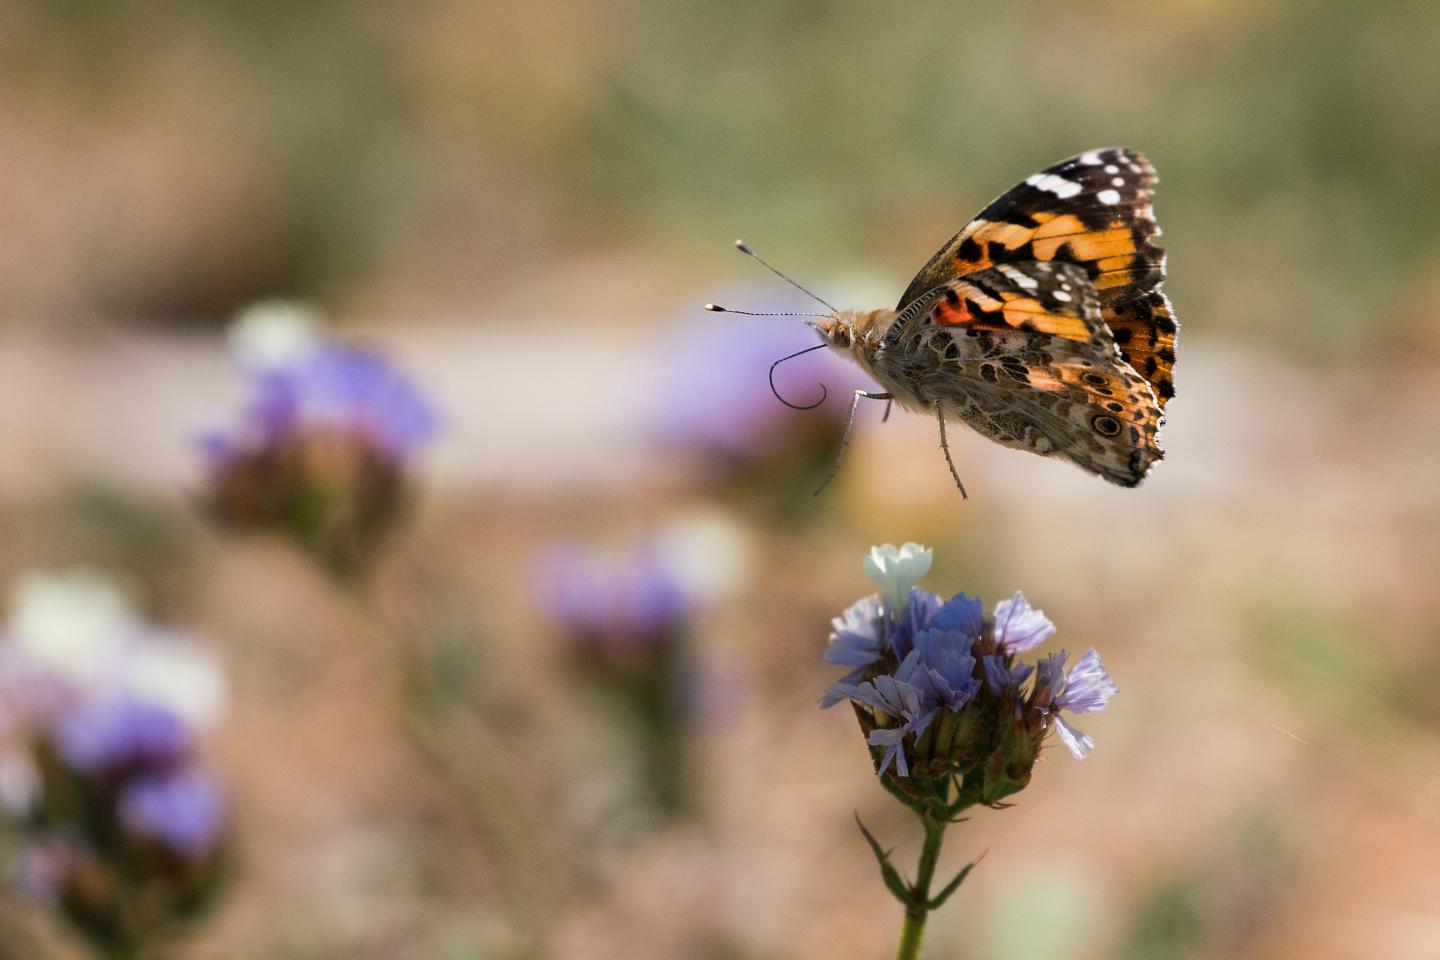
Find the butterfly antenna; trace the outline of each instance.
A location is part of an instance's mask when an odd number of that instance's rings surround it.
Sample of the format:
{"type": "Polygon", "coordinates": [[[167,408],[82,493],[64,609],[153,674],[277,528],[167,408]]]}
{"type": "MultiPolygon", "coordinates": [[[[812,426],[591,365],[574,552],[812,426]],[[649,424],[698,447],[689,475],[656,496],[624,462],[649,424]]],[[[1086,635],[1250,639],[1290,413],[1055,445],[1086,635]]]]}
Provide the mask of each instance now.
{"type": "Polygon", "coordinates": [[[729,308],[712,303],[705,303],[704,309],[711,312],[729,313],[752,316],[782,316],[826,318],[829,314],[823,314],[799,312],[758,312],[729,308]]]}
{"type": "Polygon", "coordinates": [[[783,362],[820,349],[827,347],[828,343],[820,343],[796,352],[781,358],[772,364],[769,373],[769,381],[772,392],[781,403],[788,407],[798,410],[805,410],[814,409],[824,402],[828,395],[828,389],[823,382],[819,384],[822,389],[822,396],[811,404],[803,405],[792,403],[781,396],[775,384],[775,370],[783,362]]]}
{"type": "Polygon", "coordinates": [[[737,239],[734,244],[740,252],[754,259],[773,274],[828,308],[833,313],[839,312],[835,307],[805,287],[783,273],[770,264],[750,247],[745,241],[737,239]]]}

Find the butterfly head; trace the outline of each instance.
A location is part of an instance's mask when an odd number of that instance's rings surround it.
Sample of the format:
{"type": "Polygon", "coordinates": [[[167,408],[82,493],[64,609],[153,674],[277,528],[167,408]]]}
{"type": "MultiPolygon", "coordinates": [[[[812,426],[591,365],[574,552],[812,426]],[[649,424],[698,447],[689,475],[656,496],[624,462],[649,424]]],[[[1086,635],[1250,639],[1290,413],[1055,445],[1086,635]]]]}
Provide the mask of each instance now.
{"type": "Polygon", "coordinates": [[[893,311],[878,310],[866,311],[842,310],[830,315],[804,321],[817,331],[829,346],[843,354],[850,355],[877,344],[888,325],[887,315],[893,319],[893,311]]]}

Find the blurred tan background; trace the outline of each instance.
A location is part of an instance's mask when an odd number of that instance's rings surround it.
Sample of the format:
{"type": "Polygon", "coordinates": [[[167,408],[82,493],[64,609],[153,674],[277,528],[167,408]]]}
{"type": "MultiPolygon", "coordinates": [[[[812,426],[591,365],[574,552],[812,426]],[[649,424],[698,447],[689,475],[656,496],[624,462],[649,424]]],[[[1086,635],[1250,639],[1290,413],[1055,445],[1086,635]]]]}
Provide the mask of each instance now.
{"type": "MultiPolygon", "coordinates": [[[[919,540],[937,548],[928,588],[998,599],[1019,587],[1051,616],[1069,648],[1099,647],[1121,694],[1085,727],[1099,747],[1083,765],[1053,750],[1014,809],[982,813],[950,833],[945,865],[990,855],[932,925],[930,957],[1347,958],[1440,956],[1440,491],[1440,123],[1440,10],[1428,2],[981,3],[908,9],[841,3],[339,3],[4,0],[0,15],[0,574],[81,564],[116,573],[152,614],[213,641],[231,668],[235,705],[211,752],[234,797],[241,856],[228,893],[181,951],[192,957],[571,957],[822,958],[889,956],[900,923],[851,815],[913,859],[916,828],[877,786],[851,718],[814,707],[834,672],[820,665],[829,618],[868,590],[859,559],[872,542],[919,540]],[[828,298],[887,307],[934,249],[996,194],[1045,164],[1109,143],[1145,150],[1162,175],[1156,204],[1182,333],[1163,464],[1134,492],[967,434],[951,440],[972,498],[958,499],[925,420],[864,412],[839,481],[810,500],[829,456],[809,453],[816,418],[769,399],[763,356],[734,388],[774,404],[771,447],[725,480],[707,454],[651,444],[644,426],[665,397],[656,370],[731,350],[758,328],[700,312],[706,300],[785,310],[789,293],[728,247],[738,235],[828,298]],[[225,355],[224,325],[239,307],[275,295],[317,303],[342,332],[388,349],[442,410],[444,436],[419,467],[419,505],[376,575],[380,621],[424,644],[461,712],[429,757],[401,733],[376,624],[279,541],[218,536],[196,512],[195,431],[229,417],[243,390],[225,355]],[[704,532],[727,582],[688,632],[704,703],[691,730],[693,811],[661,819],[626,799],[634,747],[566,665],[565,639],[533,597],[535,559],[555,540],[613,544],[676,525],[704,532]]],[[[7,903],[1,956],[82,955],[30,907],[7,903]]]]}

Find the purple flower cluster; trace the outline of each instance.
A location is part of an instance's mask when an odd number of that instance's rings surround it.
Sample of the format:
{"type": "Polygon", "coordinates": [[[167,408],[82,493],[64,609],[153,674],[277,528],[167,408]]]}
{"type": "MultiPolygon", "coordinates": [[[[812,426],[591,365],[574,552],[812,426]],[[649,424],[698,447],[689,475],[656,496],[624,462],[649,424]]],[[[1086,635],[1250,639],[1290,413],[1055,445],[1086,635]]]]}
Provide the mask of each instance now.
{"type": "Polygon", "coordinates": [[[825,663],[849,668],[849,673],[826,691],[822,708],[847,700],[857,706],[881,775],[935,777],[961,775],[984,803],[1023,787],[1045,737],[1053,729],[1075,758],[1084,759],[1094,743],[1063,716],[1102,710],[1117,690],[1092,648],[1067,672],[1067,653],[1050,654],[1035,666],[1017,660],[1055,634],[1054,625],[1019,593],[998,603],[987,618],[980,600],[961,593],[947,600],[912,584],[929,567],[929,552],[909,543],[902,548],[876,548],[866,566],[884,594],[863,598],[834,620],[825,663]]]}
{"type": "Polygon", "coordinates": [[[154,932],[130,927],[131,923],[164,924],[167,903],[178,916],[202,902],[215,886],[228,821],[223,793],[196,753],[198,734],[223,706],[224,682],[217,665],[196,645],[137,620],[111,585],[88,573],[30,576],[17,588],[12,616],[0,636],[0,799],[25,832],[26,850],[21,874],[25,889],[57,904],[69,919],[108,949],[128,948],[154,932]]]}
{"type": "MultiPolygon", "coordinates": [[[[777,359],[820,343],[814,333],[794,318],[686,312],[673,335],[660,335],[649,381],[654,386],[648,432],[659,445],[739,461],[760,457],[778,446],[792,452],[797,433],[818,424],[826,428],[826,449],[834,453],[829,431],[844,417],[854,389],[874,389],[873,381],[831,350],[818,351],[780,365],[775,371],[775,386],[780,395],[797,404],[809,404],[820,398],[822,381],[827,386],[827,399],[817,410],[806,413],[789,409],[772,394],[766,373],[777,359]]],[[[764,304],[763,310],[804,311],[816,309],[813,303],[789,288],[750,285],[721,296],[722,302],[764,304]]]]}
{"type": "Polygon", "coordinates": [[[176,854],[192,862],[200,862],[214,850],[224,822],[225,802],[216,782],[207,772],[192,764],[174,770],[165,775],[144,777],[133,781],[118,802],[119,820],[132,835],[152,838],[164,844],[176,854]]]}
{"type": "Polygon", "coordinates": [[[395,524],[404,501],[409,462],[437,433],[437,415],[418,389],[384,357],[371,349],[328,340],[313,331],[300,308],[273,303],[251,309],[237,324],[233,335],[251,392],[238,428],[203,434],[200,441],[213,514],[228,525],[281,530],[337,575],[349,578],[365,570],[383,538],[395,524]]]}
{"type": "Polygon", "coordinates": [[[561,651],[578,686],[623,709],[631,722],[621,725],[635,744],[634,799],[667,815],[685,814],[694,798],[689,766],[696,706],[708,692],[694,670],[689,634],[694,617],[714,594],[717,584],[704,581],[720,563],[715,555],[708,556],[710,570],[697,570],[673,531],[661,530],[619,549],[600,549],[571,542],[552,546],[541,559],[535,590],[535,602],[561,641],[561,651]]]}
{"type": "Polygon", "coordinates": [[[699,601],[691,588],[679,577],[661,549],[646,542],[628,551],[608,554],[571,544],[555,545],[542,560],[537,591],[539,603],[549,618],[583,643],[626,646],[643,645],[680,628],[695,611],[699,601]]]}
{"type": "Polygon", "coordinates": [[[84,705],[57,718],[48,736],[60,768],[46,774],[57,783],[45,785],[58,789],[78,785],[83,794],[96,796],[105,806],[100,818],[116,820],[130,836],[157,842],[178,858],[199,863],[215,852],[223,837],[224,802],[217,784],[196,758],[194,733],[176,713],[159,706],[128,699],[84,705]]]}
{"type": "Polygon", "coordinates": [[[248,458],[267,450],[301,442],[315,434],[349,437],[388,463],[400,464],[435,437],[438,422],[434,411],[413,384],[384,357],[368,348],[323,341],[305,354],[286,363],[252,369],[249,373],[252,394],[238,432],[210,432],[201,438],[202,451],[211,470],[223,470],[235,460],[248,458]]]}

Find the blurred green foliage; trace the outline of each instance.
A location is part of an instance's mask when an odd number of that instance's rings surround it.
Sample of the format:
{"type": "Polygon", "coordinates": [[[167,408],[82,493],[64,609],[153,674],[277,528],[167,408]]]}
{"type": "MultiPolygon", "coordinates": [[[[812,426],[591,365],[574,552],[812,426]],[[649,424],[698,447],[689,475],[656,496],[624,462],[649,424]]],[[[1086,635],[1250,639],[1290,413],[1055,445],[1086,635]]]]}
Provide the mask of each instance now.
{"type": "Polygon", "coordinates": [[[149,122],[160,153],[196,151],[242,168],[213,187],[240,192],[232,221],[188,224],[197,241],[164,248],[171,260],[123,255],[124,235],[94,237],[101,300],[132,312],[213,314],[246,297],[277,290],[330,297],[420,257],[437,273],[435,296],[455,295],[449,284],[528,285],[556,274],[558,258],[616,250],[638,253],[669,274],[743,269],[723,254],[732,235],[752,236],[784,264],[806,275],[874,264],[902,282],[948,234],[992,196],[1038,167],[1085,148],[1122,141],[1148,151],[1163,174],[1158,210],[1171,252],[1173,294],[1193,331],[1260,339],[1267,349],[1324,361],[1413,346],[1436,291],[1440,222],[1421,214],[1440,202],[1440,179],[1428,174],[1440,144],[1433,115],[1440,92],[1440,19],[1426,0],[1247,3],[1199,0],[1160,6],[1133,2],[935,4],[925,9],[831,2],[700,4],[670,0],[524,5],[433,0],[412,5],[219,1],[177,10],[150,0],[25,0],[8,11],[0,76],[18,88],[47,88],[41,103],[103,127],[149,122]],[[207,231],[229,231],[229,241],[204,240],[207,231]]]}
{"type": "Polygon", "coordinates": [[[1262,936],[1292,883],[1297,868],[1293,838],[1280,811],[1262,809],[1235,816],[1231,836],[1220,841],[1215,849],[1154,878],[1147,898],[1135,908],[1131,926],[1115,956],[1125,960],[1176,960],[1212,956],[1237,956],[1262,936]]]}

